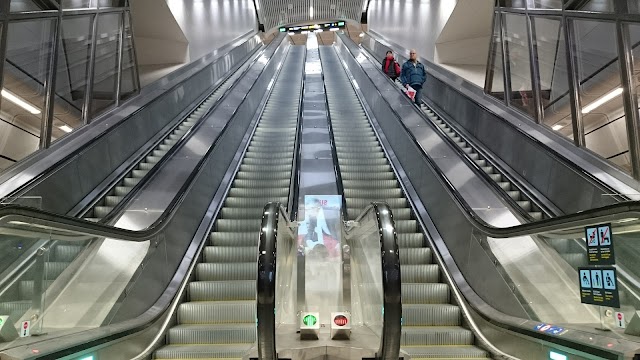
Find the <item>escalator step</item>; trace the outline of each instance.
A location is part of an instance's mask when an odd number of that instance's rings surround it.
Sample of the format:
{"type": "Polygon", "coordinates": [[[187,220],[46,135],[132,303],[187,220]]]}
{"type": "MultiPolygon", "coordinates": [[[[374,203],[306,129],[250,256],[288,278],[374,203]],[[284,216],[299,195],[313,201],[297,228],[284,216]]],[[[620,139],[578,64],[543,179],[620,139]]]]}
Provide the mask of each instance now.
{"type": "Polygon", "coordinates": [[[388,163],[387,159],[385,158],[371,158],[369,159],[339,159],[338,161],[340,166],[347,165],[365,165],[374,166],[387,165],[388,163]]]}
{"type": "Polygon", "coordinates": [[[155,163],[141,162],[142,163],[138,164],[138,169],[143,170],[148,172],[150,170],[156,165],[155,163]]]}
{"type": "Polygon", "coordinates": [[[259,234],[255,232],[219,232],[217,231],[210,234],[210,242],[212,245],[223,246],[257,246],[259,237],[259,234]]]}
{"type": "Polygon", "coordinates": [[[386,198],[382,199],[370,198],[356,198],[346,197],[346,202],[347,208],[351,208],[364,210],[372,201],[378,201],[382,200],[387,203],[390,207],[395,208],[399,208],[408,207],[408,204],[405,198],[386,198]]]}
{"type": "Polygon", "coordinates": [[[84,246],[77,245],[73,245],[57,244],[54,248],[54,256],[52,260],[59,262],[69,262],[73,261],[76,257],[84,248],[84,246]]]}
{"type": "Polygon", "coordinates": [[[517,201],[517,202],[520,207],[526,211],[531,211],[532,207],[531,202],[527,200],[523,201],[517,201]]]}
{"type": "Polygon", "coordinates": [[[257,261],[258,247],[235,247],[213,246],[209,246],[204,249],[205,262],[244,262],[257,261]]]}
{"type": "Polygon", "coordinates": [[[354,171],[348,172],[341,169],[341,176],[343,180],[350,180],[359,181],[363,180],[365,181],[369,180],[373,181],[390,180],[396,180],[395,174],[391,171],[370,173],[366,173],[354,171]]]}
{"type": "Polygon", "coordinates": [[[253,299],[249,301],[245,300],[243,301],[221,302],[222,301],[202,302],[191,302],[183,303],[178,307],[177,320],[180,324],[239,324],[244,323],[251,324],[255,324],[256,316],[256,303],[253,299]]]}
{"type": "Polygon", "coordinates": [[[263,214],[263,209],[250,207],[246,208],[234,208],[224,207],[221,211],[221,218],[226,219],[252,219],[261,218],[263,214]]]}
{"type": "Polygon", "coordinates": [[[266,158],[268,159],[260,158],[245,158],[243,161],[244,164],[249,165],[258,165],[262,164],[277,165],[286,165],[292,163],[292,158],[288,158],[286,157],[284,158],[266,158]]]}
{"type": "Polygon", "coordinates": [[[253,188],[231,188],[228,196],[235,197],[249,197],[251,198],[260,196],[261,197],[270,197],[268,198],[284,197],[288,196],[289,192],[289,187],[280,188],[263,188],[259,189],[253,188]]]}
{"type": "Polygon", "coordinates": [[[432,260],[432,254],[430,248],[414,248],[412,249],[400,249],[399,252],[400,257],[400,261],[402,265],[409,265],[430,264],[432,260]]]}
{"type": "MultiPolygon", "coordinates": [[[[412,217],[411,209],[407,208],[401,208],[397,209],[392,209],[392,212],[394,220],[410,220],[412,217]]],[[[347,208],[347,212],[349,219],[354,219],[356,218],[360,215],[361,211],[360,209],[347,208]]],[[[421,245],[417,246],[415,247],[420,247],[421,245]]]]}
{"type": "Polygon", "coordinates": [[[123,182],[124,186],[129,187],[133,187],[137,185],[140,181],[142,179],[138,178],[125,178],[123,182]]]}
{"type": "Polygon", "coordinates": [[[94,216],[99,218],[103,218],[107,216],[113,209],[112,207],[106,206],[96,206],[94,209],[94,216]]]}
{"type": "Polygon", "coordinates": [[[403,350],[409,354],[413,360],[420,359],[481,359],[488,358],[487,352],[479,348],[472,345],[462,345],[458,346],[413,346],[403,347],[403,350]]]}
{"type": "MultiPolygon", "coordinates": [[[[32,300],[34,295],[34,280],[22,280],[19,284],[19,299],[24,300],[32,300]]],[[[45,280],[44,283],[44,290],[48,289],[52,285],[55,280],[45,280]]]]}
{"type": "Polygon", "coordinates": [[[458,326],[461,321],[461,314],[460,310],[457,306],[446,304],[403,304],[403,316],[404,324],[408,326],[458,326]]]}
{"type": "Polygon", "coordinates": [[[115,195],[120,196],[124,196],[128,194],[132,189],[132,187],[124,186],[116,186],[115,191],[115,195]]]}
{"type": "Polygon", "coordinates": [[[521,197],[521,192],[517,190],[513,191],[507,191],[508,196],[512,199],[515,200],[519,200],[521,197]]]}
{"type": "Polygon", "coordinates": [[[243,281],[197,281],[189,283],[189,299],[192,301],[224,301],[247,300],[255,300],[256,284],[254,280],[245,280],[243,281]]]}
{"type": "Polygon", "coordinates": [[[402,288],[402,304],[448,304],[450,300],[450,289],[447,284],[439,283],[407,283],[403,281],[402,288]]]}
{"type": "Polygon", "coordinates": [[[119,196],[107,196],[105,199],[105,204],[110,207],[114,207],[118,205],[123,199],[125,197],[119,196]]]}
{"type": "Polygon", "coordinates": [[[473,345],[474,339],[474,335],[470,330],[460,327],[455,326],[449,327],[413,327],[405,326],[402,330],[402,336],[401,341],[403,347],[410,346],[417,346],[426,344],[431,345],[473,345]]]}
{"type": "Polygon", "coordinates": [[[158,360],[173,359],[177,360],[196,359],[206,360],[213,359],[236,360],[241,360],[246,353],[252,348],[253,344],[235,344],[213,345],[196,345],[192,344],[184,345],[168,345],[161,348],[155,352],[154,359],[158,360]]]}
{"type": "Polygon", "coordinates": [[[375,180],[369,181],[347,180],[343,180],[343,185],[344,189],[352,189],[356,188],[361,189],[386,189],[397,188],[399,185],[396,179],[392,180],[375,180]]]}
{"type": "Polygon", "coordinates": [[[440,273],[438,265],[433,264],[429,265],[403,265],[401,270],[402,282],[405,283],[435,283],[439,282],[440,278],[440,273]]]}
{"type": "Polygon", "coordinates": [[[256,262],[249,263],[201,263],[196,266],[196,278],[200,281],[218,281],[241,280],[255,280],[257,276],[257,264],[256,262]]]}
{"type": "Polygon", "coordinates": [[[420,233],[398,233],[397,236],[398,246],[401,248],[419,248],[423,246],[424,240],[424,235],[420,233]]]}
{"type": "Polygon", "coordinates": [[[150,171],[146,170],[132,170],[131,175],[135,178],[142,178],[150,171]]]}
{"type": "Polygon", "coordinates": [[[285,208],[288,200],[286,197],[274,198],[265,197],[247,198],[227,197],[224,202],[224,206],[231,207],[256,207],[263,208],[267,202],[281,202],[285,208]]]}
{"type": "Polygon", "coordinates": [[[290,179],[272,180],[268,181],[254,180],[236,179],[233,183],[233,188],[263,188],[268,186],[275,188],[289,188],[290,184],[290,179]]]}
{"type": "MultiPolygon", "coordinates": [[[[254,231],[258,232],[260,230],[261,222],[261,218],[253,219],[220,219],[216,220],[215,227],[216,231],[227,232],[236,231],[243,232],[254,231]]],[[[264,200],[263,203],[267,203],[264,200]]]]}
{"type": "Polygon", "coordinates": [[[399,198],[403,196],[402,190],[399,188],[386,188],[370,189],[348,188],[344,188],[344,196],[348,198],[377,198],[382,199],[395,198],[399,198]]]}
{"type": "Polygon", "coordinates": [[[243,171],[239,171],[236,176],[236,179],[249,180],[280,180],[285,179],[290,180],[290,173],[284,172],[269,172],[265,173],[257,172],[243,171]]]}
{"type": "Polygon", "coordinates": [[[541,212],[528,212],[528,215],[534,220],[538,221],[543,219],[543,213],[541,212]]]}
{"type": "Polygon", "coordinates": [[[220,326],[212,327],[208,325],[179,325],[170,329],[168,335],[168,339],[171,344],[243,344],[253,343],[256,339],[256,329],[254,324],[240,324],[236,325],[230,324],[220,326]]]}

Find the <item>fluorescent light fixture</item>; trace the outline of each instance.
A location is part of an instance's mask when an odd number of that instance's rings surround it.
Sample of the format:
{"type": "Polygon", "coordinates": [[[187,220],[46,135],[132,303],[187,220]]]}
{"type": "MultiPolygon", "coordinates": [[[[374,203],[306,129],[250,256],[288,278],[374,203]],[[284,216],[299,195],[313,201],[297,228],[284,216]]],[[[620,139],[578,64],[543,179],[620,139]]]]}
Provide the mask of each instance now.
{"type": "Polygon", "coordinates": [[[549,359],[554,360],[567,360],[568,358],[567,356],[558,352],[551,350],[549,352],[549,359]]]}
{"type": "Polygon", "coordinates": [[[307,34],[310,32],[305,30],[300,33],[302,34],[307,34]]]}
{"type": "Polygon", "coordinates": [[[338,31],[341,29],[337,28],[331,28],[330,31],[338,31]]]}
{"type": "Polygon", "coordinates": [[[313,18],[313,8],[311,5],[310,10],[310,18],[313,18]]]}
{"type": "Polygon", "coordinates": [[[37,115],[41,113],[41,110],[30,104],[24,100],[5,89],[2,89],[1,93],[2,97],[21,107],[27,111],[34,115],[37,115]]]}
{"type": "Polygon", "coordinates": [[[359,34],[360,39],[361,38],[363,38],[365,34],[362,32],[359,34]]]}
{"type": "Polygon", "coordinates": [[[60,129],[65,132],[68,133],[70,133],[73,129],[67,125],[61,125],[63,126],[59,126],[59,130],[60,129]]]}
{"type": "Polygon", "coordinates": [[[295,35],[295,33],[293,32],[289,32],[288,35],[295,35]]]}
{"type": "Polygon", "coordinates": [[[321,29],[318,29],[314,30],[314,32],[319,33],[319,32],[323,32],[325,30],[321,29]]]}
{"type": "Polygon", "coordinates": [[[582,109],[582,114],[587,114],[591,112],[597,108],[610,101],[623,93],[623,89],[620,87],[606,94],[593,102],[582,109]]]}
{"type": "Polygon", "coordinates": [[[552,130],[557,131],[565,127],[563,126],[565,125],[558,124],[556,124],[552,126],[552,130]]]}

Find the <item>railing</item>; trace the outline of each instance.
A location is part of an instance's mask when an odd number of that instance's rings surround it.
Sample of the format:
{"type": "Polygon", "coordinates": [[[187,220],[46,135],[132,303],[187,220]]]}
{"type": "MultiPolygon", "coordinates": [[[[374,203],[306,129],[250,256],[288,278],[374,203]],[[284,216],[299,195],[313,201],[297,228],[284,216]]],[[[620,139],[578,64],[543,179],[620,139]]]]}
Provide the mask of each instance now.
{"type": "Polygon", "coordinates": [[[297,238],[296,224],[290,220],[286,210],[281,204],[272,202],[265,205],[262,219],[258,251],[257,304],[257,317],[258,355],[260,360],[277,360],[276,341],[276,325],[295,323],[297,285],[294,280],[296,272],[297,238]]]}
{"type": "Polygon", "coordinates": [[[372,203],[359,215],[355,221],[350,221],[343,231],[346,242],[349,247],[351,256],[351,273],[357,286],[352,293],[353,299],[352,303],[357,305],[352,308],[353,312],[354,322],[361,322],[380,338],[379,348],[376,354],[376,359],[383,360],[398,359],[400,353],[402,318],[401,281],[400,260],[394,221],[390,207],[384,203],[372,203]]]}

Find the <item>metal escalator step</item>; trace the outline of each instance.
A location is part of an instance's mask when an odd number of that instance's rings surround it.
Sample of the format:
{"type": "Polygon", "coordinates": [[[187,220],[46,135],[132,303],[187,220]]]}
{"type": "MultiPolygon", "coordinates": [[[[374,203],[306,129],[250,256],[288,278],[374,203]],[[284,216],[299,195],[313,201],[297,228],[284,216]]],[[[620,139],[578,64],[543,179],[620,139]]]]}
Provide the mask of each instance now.
{"type": "MultiPolygon", "coordinates": [[[[412,214],[411,209],[407,208],[398,208],[396,209],[392,209],[392,212],[394,220],[409,220],[412,218],[412,214]]],[[[347,208],[347,214],[350,219],[354,219],[358,217],[361,213],[361,209],[347,208]]],[[[414,247],[420,247],[420,245],[414,247]]]]}
{"type": "Polygon", "coordinates": [[[105,201],[105,203],[107,206],[114,207],[120,203],[123,199],[125,197],[121,196],[115,196],[109,195],[111,196],[106,196],[105,201]]]}
{"type": "Polygon", "coordinates": [[[448,304],[450,301],[450,289],[448,284],[440,283],[407,283],[403,281],[402,288],[402,304],[448,304]]]}
{"type": "Polygon", "coordinates": [[[399,249],[399,253],[400,261],[402,265],[409,265],[430,264],[432,261],[432,253],[430,248],[415,248],[411,249],[399,249]]]}
{"type": "Polygon", "coordinates": [[[170,138],[166,138],[163,142],[164,144],[174,146],[177,142],[177,141],[169,139],[170,138]]]}
{"type": "Polygon", "coordinates": [[[438,283],[440,280],[440,273],[438,265],[432,264],[427,265],[403,265],[401,269],[402,283],[438,283]]]}
{"type": "Polygon", "coordinates": [[[284,197],[288,196],[289,192],[289,188],[287,187],[284,188],[281,187],[277,188],[258,188],[260,189],[252,188],[231,188],[228,196],[235,197],[267,197],[271,198],[280,197],[284,197]]]}
{"type": "Polygon", "coordinates": [[[399,188],[389,188],[367,189],[361,189],[357,187],[351,188],[344,188],[344,196],[348,198],[378,198],[382,199],[395,198],[399,198],[403,196],[402,190],[399,188]]]}
{"type": "Polygon", "coordinates": [[[249,180],[280,180],[285,179],[290,180],[290,172],[257,172],[243,171],[239,171],[236,176],[236,179],[249,180]]]}
{"type": "Polygon", "coordinates": [[[543,213],[541,212],[528,212],[528,215],[534,220],[538,221],[543,219],[543,213]]]}
{"type": "Polygon", "coordinates": [[[106,206],[95,206],[93,212],[94,210],[94,217],[103,218],[109,214],[113,209],[112,207],[106,206]]]}
{"type": "MultiPolygon", "coordinates": [[[[292,168],[292,164],[280,165],[271,165],[267,164],[257,165],[242,164],[240,167],[240,171],[257,172],[266,172],[285,173],[289,174],[292,168]]],[[[265,154],[266,156],[270,154],[265,154]]]]}
{"type": "Polygon", "coordinates": [[[115,191],[115,195],[120,196],[124,196],[128,194],[132,189],[132,187],[124,186],[116,186],[115,191]]]}
{"type": "Polygon", "coordinates": [[[401,248],[419,248],[423,246],[424,242],[424,235],[421,233],[398,233],[397,236],[398,246],[401,248]]]}
{"type": "Polygon", "coordinates": [[[396,231],[399,233],[414,233],[418,232],[417,222],[414,220],[396,220],[395,223],[396,227],[396,231]]]}
{"type": "Polygon", "coordinates": [[[168,152],[172,147],[173,146],[163,144],[159,144],[158,146],[158,150],[159,148],[160,150],[168,152]]]}
{"type": "Polygon", "coordinates": [[[353,143],[358,142],[377,142],[377,137],[374,135],[355,135],[351,136],[343,135],[338,135],[334,133],[334,139],[336,143],[349,142],[353,143]]]}
{"type": "Polygon", "coordinates": [[[493,181],[498,182],[502,182],[502,178],[503,178],[501,174],[489,174],[489,176],[493,181]]]}
{"type": "Polygon", "coordinates": [[[395,180],[396,178],[394,172],[390,170],[389,171],[381,172],[368,173],[355,171],[344,171],[341,166],[340,173],[343,180],[367,181],[370,180],[374,181],[387,180],[395,180]]]}
{"type": "Polygon", "coordinates": [[[133,187],[137,185],[141,180],[140,178],[125,178],[123,181],[124,186],[129,187],[133,187]]]}
{"type": "Polygon", "coordinates": [[[193,359],[208,360],[218,359],[231,360],[240,360],[249,352],[253,345],[252,343],[248,344],[200,345],[193,344],[183,345],[167,345],[162,347],[155,352],[154,359],[159,360],[166,360],[170,359],[179,360],[193,359]]]}
{"type": "Polygon", "coordinates": [[[253,300],[246,300],[242,301],[237,301],[225,302],[221,301],[201,302],[188,302],[180,304],[177,313],[177,321],[181,324],[240,324],[242,323],[255,324],[256,318],[256,302],[253,300]]]}
{"type": "Polygon", "coordinates": [[[406,326],[402,328],[401,346],[437,345],[446,345],[450,346],[461,345],[473,345],[474,341],[474,335],[470,330],[460,327],[455,326],[451,327],[410,327],[406,326]]]}
{"type": "Polygon", "coordinates": [[[499,182],[497,183],[503,190],[508,191],[510,191],[512,187],[512,184],[509,182],[499,182]]]}
{"type": "Polygon", "coordinates": [[[480,159],[480,155],[477,153],[471,153],[473,154],[468,154],[469,158],[475,161],[475,160],[479,160],[480,159]]]}
{"type": "Polygon", "coordinates": [[[492,166],[485,166],[481,168],[485,173],[490,174],[492,174],[496,172],[494,167],[492,166]]]}
{"type": "Polygon", "coordinates": [[[210,242],[212,245],[223,246],[257,246],[259,237],[259,231],[251,232],[219,232],[217,231],[210,234],[210,242]]]}
{"type": "Polygon", "coordinates": [[[461,314],[460,310],[457,306],[448,304],[403,304],[403,315],[404,325],[409,326],[459,326],[461,323],[461,314]]]}
{"type": "Polygon", "coordinates": [[[207,246],[204,251],[205,262],[244,262],[257,261],[258,252],[257,247],[236,247],[214,246],[207,246]]]}
{"type": "Polygon", "coordinates": [[[263,208],[266,203],[271,201],[276,202],[276,201],[281,202],[285,207],[288,201],[287,197],[274,198],[274,197],[269,198],[269,197],[243,198],[231,197],[227,197],[224,202],[224,206],[231,207],[256,207],[263,208]]]}
{"type": "Polygon", "coordinates": [[[224,207],[221,211],[221,218],[226,219],[250,219],[261,218],[263,214],[263,209],[256,207],[238,208],[234,208],[224,207]]]}
{"type": "Polygon", "coordinates": [[[521,197],[521,192],[517,190],[513,191],[507,191],[508,196],[512,199],[515,200],[519,200],[521,197]]]}
{"type": "Polygon", "coordinates": [[[84,248],[84,246],[80,245],[61,244],[57,244],[53,250],[53,260],[60,262],[69,262],[73,261],[76,257],[84,248]]]}
{"type": "Polygon", "coordinates": [[[243,159],[243,164],[250,165],[259,165],[263,164],[276,165],[286,165],[292,163],[292,158],[285,157],[283,158],[247,158],[243,159]]]}
{"type": "Polygon", "coordinates": [[[261,153],[267,151],[272,154],[275,153],[281,153],[290,154],[292,149],[288,146],[282,146],[281,147],[279,143],[275,143],[270,146],[266,145],[249,145],[248,150],[247,148],[247,153],[255,153],[253,152],[261,153]]]}
{"type": "Polygon", "coordinates": [[[340,158],[347,159],[367,159],[384,158],[384,155],[385,156],[383,152],[358,152],[351,151],[347,152],[341,152],[343,153],[338,152],[340,158]]]}
{"type": "Polygon", "coordinates": [[[145,159],[146,162],[153,164],[157,164],[162,158],[163,157],[156,156],[150,155],[152,156],[147,156],[145,159]]]}
{"type": "Polygon", "coordinates": [[[260,231],[261,222],[261,218],[256,218],[252,219],[220,219],[216,220],[215,227],[216,231],[228,232],[233,231],[247,232],[252,231],[260,231]]]}
{"type": "Polygon", "coordinates": [[[153,156],[164,157],[166,155],[166,151],[160,150],[153,150],[152,152],[153,156]]]}
{"type": "MultiPolygon", "coordinates": [[[[22,280],[19,284],[19,299],[24,300],[32,300],[34,293],[34,284],[35,284],[34,280],[22,280]]],[[[45,280],[44,283],[44,290],[48,289],[55,280],[45,280]]]]}
{"type": "Polygon", "coordinates": [[[412,360],[421,359],[483,359],[489,356],[487,352],[475,346],[471,345],[450,346],[444,345],[442,346],[413,346],[403,347],[402,349],[410,355],[412,360]]]}
{"type": "Polygon", "coordinates": [[[137,178],[142,178],[150,171],[146,170],[132,170],[131,175],[132,177],[137,178]]]}
{"type": "Polygon", "coordinates": [[[272,180],[268,181],[254,180],[240,179],[236,179],[233,183],[233,188],[239,188],[237,189],[246,188],[264,188],[268,187],[279,188],[289,188],[290,184],[290,180],[288,179],[272,180]]]}
{"type": "Polygon", "coordinates": [[[196,277],[198,281],[219,281],[242,280],[255,280],[257,276],[257,264],[255,261],[248,263],[201,263],[196,266],[196,277]]]}
{"type": "Polygon", "coordinates": [[[155,165],[155,163],[154,163],[143,162],[138,165],[138,169],[148,171],[152,169],[155,165]]]}
{"type": "Polygon", "coordinates": [[[256,292],[256,282],[252,280],[244,280],[242,281],[197,281],[189,283],[189,297],[190,301],[223,301],[246,300],[255,300],[256,292]]]}
{"type": "Polygon", "coordinates": [[[381,199],[377,198],[356,198],[346,197],[346,202],[347,208],[361,209],[362,210],[372,203],[372,201],[383,201],[387,203],[391,208],[399,208],[408,207],[408,204],[405,198],[385,198],[381,199]]]}
{"type": "Polygon", "coordinates": [[[517,203],[520,207],[526,211],[531,211],[532,207],[531,202],[527,200],[523,201],[517,201],[517,203]]]}
{"type": "Polygon", "coordinates": [[[0,314],[6,315],[10,315],[9,321],[16,322],[30,309],[32,304],[31,300],[24,300],[20,301],[16,301],[0,302],[0,314]]]}
{"type": "Polygon", "coordinates": [[[256,339],[256,328],[254,324],[231,324],[213,327],[209,325],[179,325],[170,329],[168,335],[168,342],[173,345],[184,344],[247,344],[253,343],[256,339]]]}
{"type": "Polygon", "coordinates": [[[377,152],[382,153],[383,151],[382,147],[376,143],[371,144],[361,143],[341,143],[336,145],[336,152],[353,152],[351,151],[359,152],[377,152]]]}
{"type": "Polygon", "coordinates": [[[394,188],[399,186],[398,181],[394,179],[395,180],[373,180],[369,181],[347,180],[343,180],[343,185],[344,189],[352,189],[356,188],[361,189],[387,189],[394,188]]]}
{"type": "Polygon", "coordinates": [[[338,162],[340,166],[347,165],[367,165],[371,166],[388,165],[388,162],[386,158],[381,158],[359,159],[347,159],[341,158],[343,159],[338,159],[338,162]]]}

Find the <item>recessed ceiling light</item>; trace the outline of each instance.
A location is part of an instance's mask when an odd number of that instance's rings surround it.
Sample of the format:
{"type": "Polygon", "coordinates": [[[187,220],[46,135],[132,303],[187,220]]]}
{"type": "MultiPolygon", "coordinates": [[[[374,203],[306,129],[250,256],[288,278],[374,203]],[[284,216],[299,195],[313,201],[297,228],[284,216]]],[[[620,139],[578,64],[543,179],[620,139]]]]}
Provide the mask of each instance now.
{"type": "Polygon", "coordinates": [[[597,108],[610,101],[616,97],[619,96],[623,93],[623,89],[620,87],[606,94],[593,102],[582,109],[582,114],[587,114],[591,112],[597,108]]]}
{"type": "Polygon", "coordinates": [[[41,113],[41,110],[30,104],[26,101],[14,94],[5,89],[2,89],[1,93],[2,97],[21,107],[27,111],[34,115],[37,115],[41,113]]]}
{"type": "Polygon", "coordinates": [[[555,124],[557,125],[553,125],[552,128],[555,131],[557,131],[565,127],[566,126],[559,124],[555,124]]]}
{"type": "Polygon", "coordinates": [[[65,132],[68,133],[69,133],[74,130],[69,126],[67,125],[61,125],[63,126],[59,126],[59,130],[60,129],[65,132]]]}

